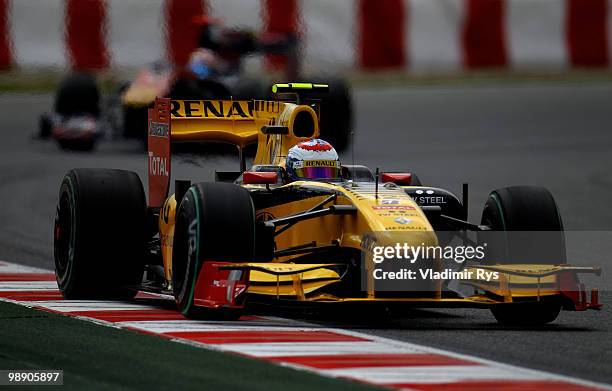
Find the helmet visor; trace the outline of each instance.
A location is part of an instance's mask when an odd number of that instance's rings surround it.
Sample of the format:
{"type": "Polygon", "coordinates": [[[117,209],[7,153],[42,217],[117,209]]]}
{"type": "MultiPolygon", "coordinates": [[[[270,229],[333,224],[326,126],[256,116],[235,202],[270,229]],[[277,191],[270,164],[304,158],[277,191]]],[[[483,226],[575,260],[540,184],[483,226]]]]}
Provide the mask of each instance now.
{"type": "Polygon", "coordinates": [[[295,169],[295,173],[297,177],[311,179],[336,179],[340,178],[340,169],[335,167],[318,167],[312,166],[310,167],[304,167],[295,169]]]}

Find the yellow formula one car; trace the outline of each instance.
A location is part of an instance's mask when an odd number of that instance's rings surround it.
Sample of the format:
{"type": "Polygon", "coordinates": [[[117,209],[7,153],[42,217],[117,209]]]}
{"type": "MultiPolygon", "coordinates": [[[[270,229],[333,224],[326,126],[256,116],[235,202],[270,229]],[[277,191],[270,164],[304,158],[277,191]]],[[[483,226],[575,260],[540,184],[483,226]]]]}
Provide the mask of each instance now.
{"type": "Polygon", "coordinates": [[[585,286],[578,281],[578,273],[600,273],[597,267],[578,267],[566,265],[562,225],[554,199],[547,190],[535,187],[508,187],[492,192],[485,206],[480,225],[467,222],[467,185],[461,200],[447,190],[421,185],[417,177],[408,173],[375,173],[363,166],[340,164],[331,144],[317,139],[319,129],[317,101],[309,98],[311,92],[324,93],[326,85],[288,84],[273,86],[273,91],[293,100],[261,101],[189,101],[158,99],[149,113],[148,160],[149,171],[148,202],[138,175],[129,171],[102,169],[76,169],[69,171],[62,182],[55,224],[55,258],[57,281],[65,299],[133,297],[137,290],[172,294],[184,316],[235,318],[249,305],[259,302],[281,304],[444,307],[490,308],[498,321],[507,324],[536,325],[553,321],[561,310],[599,309],[597,290],[593,290],[588,301],[585,286]],[[378,248],[390,249],[408,246],[435,248],[451,242],[447,234],[466,239],[469,232],[508,232],[545,231],[553,234],[554,257],[528,263],[507,254],[473,262],[448,271],[440,253],[403,264],[409,267],[391,270],[375,258],[378,248]],[[170,194],[171,142],[204,142],[208,141],[227,142],[242,148],[251,143],[258,143],[253,165],[248,170],[242,154],[240,173],[218,172],[216,183],[193,183],[181,179],[174,182],[174,194],[170,194]]]}

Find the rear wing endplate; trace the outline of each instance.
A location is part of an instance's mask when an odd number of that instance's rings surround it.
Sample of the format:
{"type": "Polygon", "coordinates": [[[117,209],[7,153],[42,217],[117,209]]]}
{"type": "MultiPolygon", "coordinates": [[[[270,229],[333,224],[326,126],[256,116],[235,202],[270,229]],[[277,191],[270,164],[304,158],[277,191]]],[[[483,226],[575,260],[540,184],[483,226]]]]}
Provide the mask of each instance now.
{"type": "Polygon", "coordinates": [[[169,98],[159,98],[155,100],[155,107],[148,109],[148,206],[154,208],[160,208],[163,204],[168,196],[170,184],[171,162],[171,153],[170,149],[171,139],[171,125],[170,107],[171,103],[169,98]]]}

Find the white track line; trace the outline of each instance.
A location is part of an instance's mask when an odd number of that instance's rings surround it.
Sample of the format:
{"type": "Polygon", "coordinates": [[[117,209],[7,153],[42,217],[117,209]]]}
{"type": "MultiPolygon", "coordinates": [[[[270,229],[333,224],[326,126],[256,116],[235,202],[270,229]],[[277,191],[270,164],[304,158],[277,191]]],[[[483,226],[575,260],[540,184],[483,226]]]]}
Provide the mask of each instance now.
{"type": "Polygon", "coordinates": [[[250,320],[246,326],[242,321],[242,325],[224,324],[212,324],[199,322],[189,323],[182,321],[132,321],[130,322],[117,322],[116,324],[122,327],[127,327],[160,334],[178,332],[196,332],[200,331],[207,332],[220,331],[218,332],[239,331],[292,331],[296,332],[303,331],[323,331],[321,328],[311,327],[276,326],[272,324],[251,325],[250,320]]]}
{"type": "Polygon", "coordinates": [[[57,291],[57,285],[55,281],[5,281],[0,283],[0,291],[5,291],[9,292],[16,291],[51,291],[49,290],[57,291]]]}
{"type": "Polygon", "coordinates": [[[533,374],[535,376],[542,376],[549,380],[554,380],[567,382],[607,390],[612,390],[612,385],[581,379],[523,367],[507,364],[492,360],[480,358],[478,357],[454,352],[437,348],[400,341],[378,336],[360,333],[348,330],[342,330],[342,333],[359,337],[366,337],[370,340],[388,344],[393,346],[420,349],[425,353],[442,355],[458,359],[475,362],[489,367],[502,368],[514,371],[520,371],[533,374]]]}
{"type": "MultiPolygon", "coordinates": [[[[286,362],[279,362],[281,365],[317,373],[325,376],[349,378],[381,385],[389,384],[446,383],[475,380],[500,381],[539,380],[567,382],[596,388],[612,390],[612,386],[507,364],[444,350],[343,329],[328,328],[305,322],[275,317],[263,317],[245,321],[223,322],[184,320],[119,322],[103,322],[80,315],[78,318],[113,327],[137,329],[158,334],[177,332],[270,331],[287,331],[300,332],[325,331],[360,338],[366,341],[294,342],[279,342],[206,344],[191,340],[179,338],[173,339],[178,342],[224,352],[230,352],[259,358],[276,357],[298,357],[302,356],[372,354],[435,354],[472,362],[479,365],[412,366],[392,367],[369,367],[365,366],[335,369],[317,369],[286,362]]],[[[78,311],[139,310],[160,309],[159,306],[128,302],[93,301],[66,301],[62,300],[42,301],[18,301],[7,299],[0,299],[31,307],[44,308],[69,314],[78,311]]],[[[54,282],[45,281],[19,282],[0,282],[0,291],[26,290],[31,291],[41,287],[57,289],[54,282]]],[[[47,271],[0,262],[0,273],[38,273],[47,271]]]]}
{"type": "Polygon", "coordinates": [[[357,368],[321,370],[321,373],[334,377],[346,377],[357,380],[380,384],[423,383],[453,383],[465,381],[474,381],[493,380],[497,381],[518,380],[551,380],[551,375],[511,370],[503,368],[468,365],[464,366],[456,365],[446,365],[444,366],[417,366],[395,367],[371,367],[367,368],[361,367],[357,368]]]}
{"type": "Polygon", "coordinates": [[[292,342],[254,343],[243,343],[210,345],[206,345],[217,350],[238,353],[250,356],[263,358],[270,357],[289,357],[331,355],[356,354],[415,354],[420,353],[420,349],[412,349],[404,347],[391,347],[387,345],[376,342],[364,341],[351,341],[349,342],[310,342],[298,343],[292,342]]]}
{"type": "Polygon", "coordinates": [[[125,310],[145,310],[156,309],[158,308],[147,305],[137,304],[125,302],[109,301],[69,300],[71,301],[63,300],[59,301],[51,300],[49,301],[32,301],[28,302],[29,306],[49,309],[54,311],[63,312],[92,311],[102,311],[125,310]]]}
{"type": "Polygon", "coordinates": [[[0,261],[0,273],[47,273],[54,274],[54,272],[49,270],[35,267],[11,263],[4,261],[0,261]]]}

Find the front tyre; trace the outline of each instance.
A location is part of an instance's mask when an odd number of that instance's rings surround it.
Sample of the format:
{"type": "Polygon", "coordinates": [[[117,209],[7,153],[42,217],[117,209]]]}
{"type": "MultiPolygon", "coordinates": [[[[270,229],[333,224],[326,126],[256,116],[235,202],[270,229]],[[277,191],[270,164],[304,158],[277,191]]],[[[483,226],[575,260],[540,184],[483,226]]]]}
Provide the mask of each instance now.
{"type": "MultiPolygon", "coordinates": [[[[515,186],[495,190],[489,195],[482,213],[481,224],[487,226],[493,231],[511,231],[515,233],[506,234],[504,243],[496,243],[488,248],[488,259],[497,263],[510,264],[532,263],[545,264],[561,264],[566,263],[565,243],[563,224],[555,201],[551,193],[543,187],[531,186],[515,186]]],[[[491,234],[491,239],[498,241],[502,239],[502,235],[491,234]]]]}
{"type": "Polygon", "coordinates": [[[47,139],[51,137],[53,125],[51,120],[48,114],[42,114],[39,118],[39,132],[38,137],[41,139],[47,139]]]}
{"type": "Polygon", "coordinates": [[[82,140],[77,139],[59,140],[58,139],[58,143],[61,149],[66,150],[86,152],[92,151],[95,147],[95,139],[93,138],[82,139],[82,140]]]}
{"type": "Polygon", "coordinates": [[[195,287],[203,262],[210,261],[228,262],[235,261],[250,261],[254,258],[255,235],[255,211],[249,192],[240,186],[227,183],[201,183],[192,186],[187,192],[179,206],[176,219],[172,260],[172,278],[174,294],[179,310],[188,318],[237,318],[241,314],[225,309],[211,309],[194,306],[195,287]]]}
{"type": "Polygon", "coordinates": [[[67,299],[92,299],[129,298],[134,296],[137,291],[133,288],[141,282],[146,241],[146,200],[141,182],[137,174],[128,171],[104,169],[74,169],[67,173],[61,184],[54,229],[54,251],[56,279],[62,295],[67,299]]]}
{"type": "Polygon", "coordinates": [[[506,326],[529,327],[540,327],[552,322],[558,317],[561,309],[561,303],[556,301],[551,301],[547,302],[543,301],[541,302],[519,303],[511,303],[499,304],[491,308],[491,311],[497,321],[501,324],[506,326]]]}
{"type": "MultiPolygon", "coordinates": [[[[492,242],[486,252],[490,263],[507,264],[566,264],[565,242],[562,221],[554,198],[546,188],[532,186],[515,186],[495,190],[490,194],[483,211],[481,223],[494,231],[513,231],[504,235],[494,233],[489,237],[492,242]]],[[[555,320],[561,310],[561,303],[556,297],[545,297],[538,301],[533,296],[529,302],[497,304],[491,310],[498,323],[510,326],[533,327],[542,326],[555,320]]]]}

